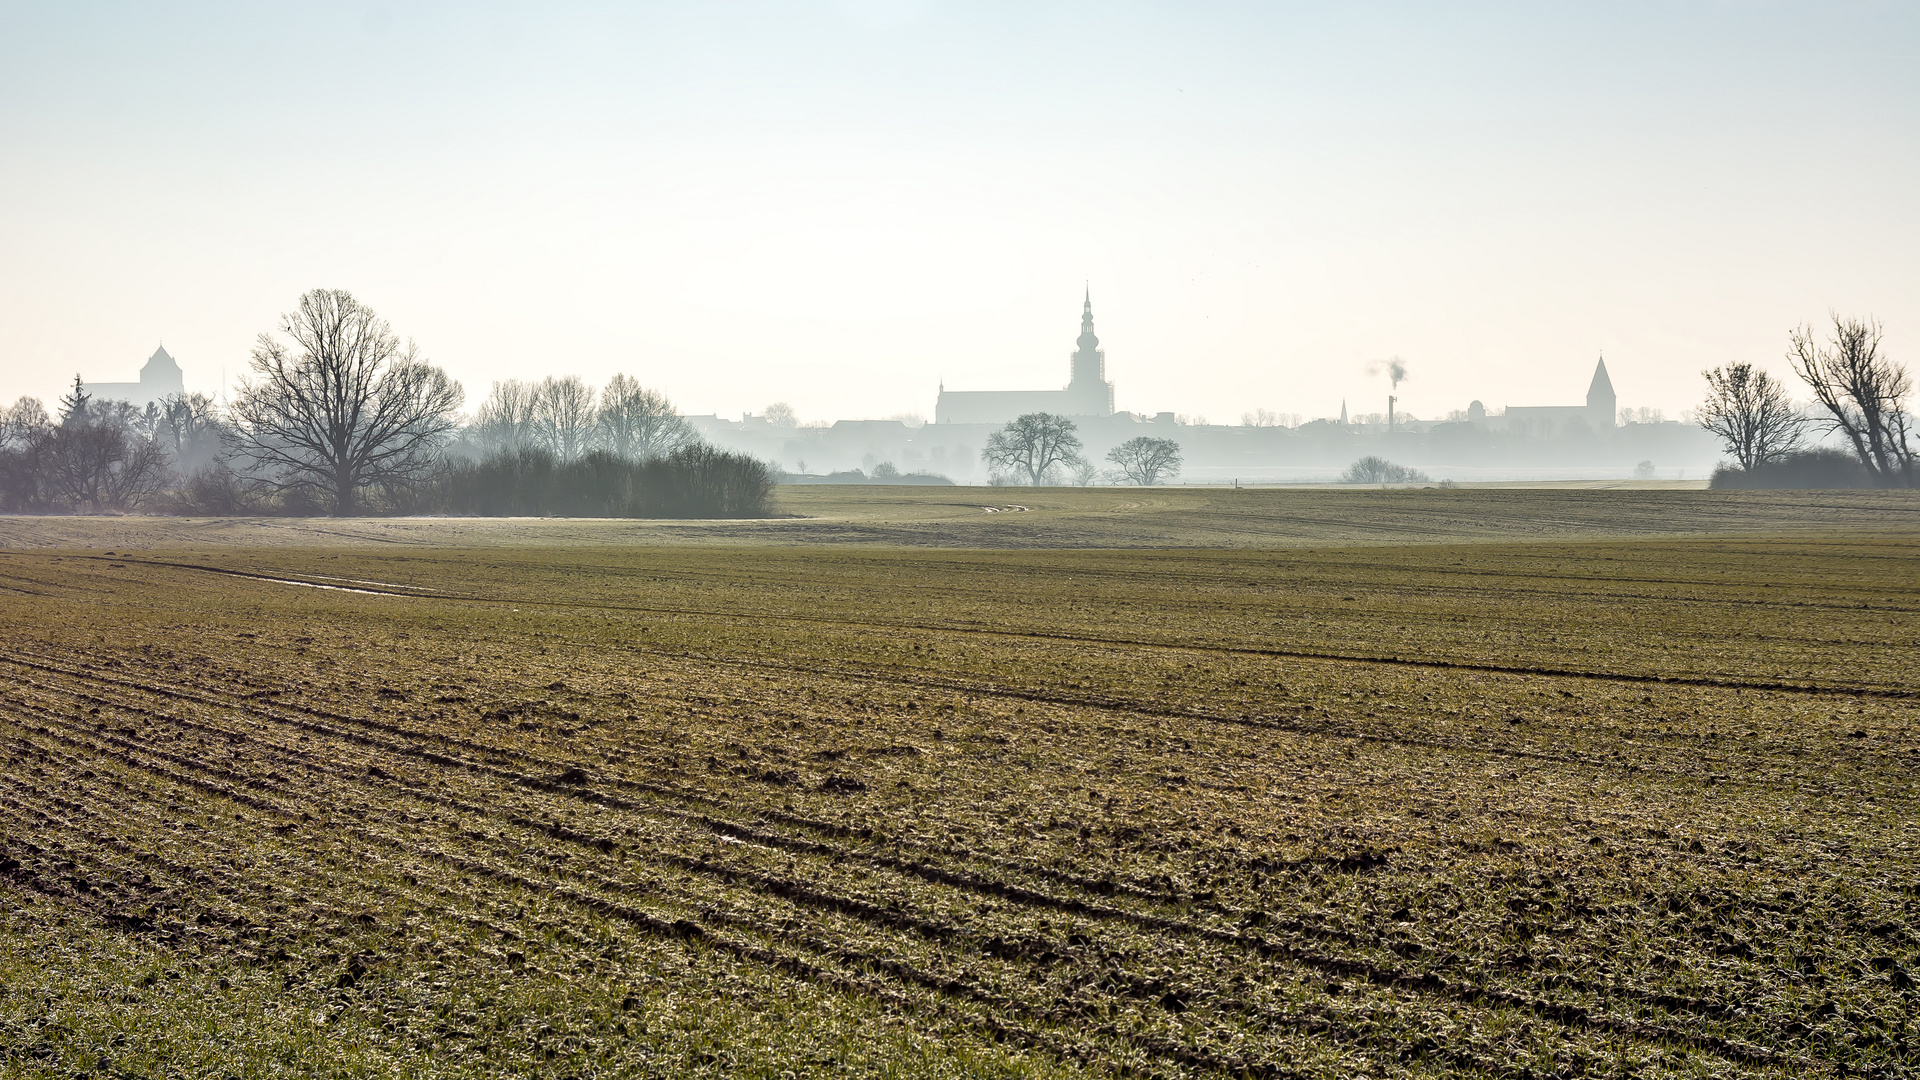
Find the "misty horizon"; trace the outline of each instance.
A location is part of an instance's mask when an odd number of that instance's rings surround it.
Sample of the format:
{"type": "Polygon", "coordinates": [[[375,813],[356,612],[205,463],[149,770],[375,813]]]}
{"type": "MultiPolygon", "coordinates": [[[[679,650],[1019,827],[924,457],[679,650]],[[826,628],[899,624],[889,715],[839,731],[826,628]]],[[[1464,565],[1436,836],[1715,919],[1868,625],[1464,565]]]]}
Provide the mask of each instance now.
{"type": "Polygon", "coordinates": [[[850,3],[662,9],[358,6],[319,15],[239,7],[177,12],[14,7],[0,15],[0,131],[11,151],[0,165],[0,397],[54,398],[72,375],[121,382],[163,341],[199,391],[239,375],[252,342],[309,287],[349,288],[476,395],[493,381],[571,371],[597,382],[625,370],[697,414],[739,415],[784,400],[809,419],[931,414],[937,387],[1050,389],[1072,345],[1070,306],[1092,280],[1120,409],[1234,419],[1254,409],[1332,417],[1343,400],[1437,417],[1478,397],[1490,407],[1555,403],[1604,352],[1627,405],[1678,413],[1698,400],[1700,370],[1744,360],[1784,373],[1786,331],[1835,310],[1879,317],[1893,355],[1912,354],[1920,293],[1909,178],[1917,172],[1916,13],[1906,5],[1496,7],[1445,14],[1395,3],[1316,10],[850,3]],[[324,128],[352,150],[315,154],[299,133],[324,128]],[[1411,372],[1396,388],[1367,368],[1397,355],[1411,372]]]}

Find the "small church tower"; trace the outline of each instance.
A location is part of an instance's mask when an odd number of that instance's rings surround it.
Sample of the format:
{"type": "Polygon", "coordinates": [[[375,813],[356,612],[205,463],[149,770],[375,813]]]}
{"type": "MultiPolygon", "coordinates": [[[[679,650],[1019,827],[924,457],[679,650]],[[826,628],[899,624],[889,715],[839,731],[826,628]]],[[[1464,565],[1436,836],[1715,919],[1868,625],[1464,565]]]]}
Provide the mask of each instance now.
{"type": "Polygon", "coordinates": [[[1586,399],[1590,426],[1597,430],[1609,430],[1615,427],[1617,399],[1602,356],[1597,365],[1586,399]]]}

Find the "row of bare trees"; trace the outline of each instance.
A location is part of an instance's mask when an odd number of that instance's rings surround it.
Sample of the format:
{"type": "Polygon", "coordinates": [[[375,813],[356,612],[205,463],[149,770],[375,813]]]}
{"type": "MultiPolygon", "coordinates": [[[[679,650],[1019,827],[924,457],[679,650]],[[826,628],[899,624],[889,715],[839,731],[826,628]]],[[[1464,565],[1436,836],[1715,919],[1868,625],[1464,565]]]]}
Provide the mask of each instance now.
{"type": "Polygon", "coordinates": [[[1810,432],[1841,434],[1862,473],[1877,487],[1916,487],[1916,448],[1912,442],[1914,420],[1906,405],[1912,382],[1904,366],[1892,360],[1882,349],[1883,329],[1875,319],[1846,318],[1834,313],[1828,337],[1822,342],[1810,324],[1790,331],[1788,358],[1793,370],[1813,394],[1811,415],[1795,407],[1786,383],[1746,362],[1707,371],[1708,395],[1697,417],[1702,427],[1718,436],[1743,473],[1754,474],[1782,465],[1806,451],[1810,432]]]}
{"type": "Polygon", "coordinates": [[[23,398],[0,412],[0,509],[15,511],[68,511],[90,513],[137,508],[155,503],[186,478],[218,460],[224,432],[206,395],[174,395],[140,409],[127,402],[94,400],[77,380],[73,390],[60,400],[58,417],[50,416],[39,399],[23,398]]]}
{"type": "Polygon", "coordinates": [[[497,384],[472,424],[462,424],[463,388],[345,290],[312,290],[270,332],[259,336],[245,377],[225,414],[203,395],[177,396],[144,408],[90,399],[77,377],[56,421],[32,398],[0,412],[0,509],[91,513],[149,508],[225,513],[264,508],[351,515],[371,509],[428,509],[470,486],[473,470],[460,464],[499,456],[572,465],[590,457],[604,461],[597,474],[626,476],[622,506],[703,506],[699,491],[657,499],[632,484],[717,485],[724,471],[726,491],[707,501],[731,514],[752,503],[737,492],[756,489],[751,464],[693,454],[700,442],[666,397],[618,374],[598,394],[577,377],[497,384]],[[649,471],[611,467],[652,461],[670,461],[649,471]]]}
{"type": "Polygon", "coordinates": [[[597,392],[579,376],[549,377],[538,383],[511,380],[494,384],[490,396],[480,407],[468,437],[482,454],[543,449],[562,462],[571,462],[599,449],[628,461],[660,457],[699,440],[696,433],[664,395],[623,374],[616,374],[597,392]]]}

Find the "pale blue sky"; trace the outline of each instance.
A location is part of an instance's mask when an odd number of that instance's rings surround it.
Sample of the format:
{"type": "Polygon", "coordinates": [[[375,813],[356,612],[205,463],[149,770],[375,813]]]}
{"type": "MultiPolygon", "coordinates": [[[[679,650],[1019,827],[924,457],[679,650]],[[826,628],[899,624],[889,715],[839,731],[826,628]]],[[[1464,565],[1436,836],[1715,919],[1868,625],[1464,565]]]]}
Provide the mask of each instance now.
{"type": "Polygon", "coordinates": [[[664,389],[688,411],[736,414],[785,398],[807,419],[931,412],[935,388],[1043,388],[1065,382],[1083,281],[1089,280],[1120,408],[1235,418],[1255,406],[1311,415],[1383,409],[1386,387],[1366,362],[1397,353],[1410,365],[1402,406],[1431,417],[1478,397],[1491,406],[1577,402],[1602,348],[1623,404],[1679,410],[1695,401],[1700,368],[1743,358],[1780,366],[1788,326],[1834,309],[1882,317],[1897,358],[1920,360],[1920,3],[1274,4],[998,4],[857,0],[812,4],[0,4],[0,397],[55,396],[72,373],[127,380],[162,338],[200,390],[241,373],[250,341],[310,286],[351,288],[465,383],[475,403],[495,378],[628,372],[664,389]]]}

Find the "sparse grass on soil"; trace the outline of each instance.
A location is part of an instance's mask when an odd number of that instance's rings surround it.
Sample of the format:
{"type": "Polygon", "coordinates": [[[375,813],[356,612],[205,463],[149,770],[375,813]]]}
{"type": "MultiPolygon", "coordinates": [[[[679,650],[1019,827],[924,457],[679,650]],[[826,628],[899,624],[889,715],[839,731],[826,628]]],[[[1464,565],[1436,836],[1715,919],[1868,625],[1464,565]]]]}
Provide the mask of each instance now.
{"type": "Polygon", "coordinates": [[[1249,548],[1647,536],[1757,534],[1840,529],[1910,529],[1920,525],[1920,491],[1741,492],[1737,491],[1481,488],[1444,489],[1002,488],[927,488],[819,485],[779,487],[772,502],[780,517],[757,520],[670,521],[605,519],[383,518],[338,519],[0,516],[0,548],[174,549],[210,545],[431,547],[847,544],[973,548],[1249,548]]]}
{"type": "Polygon", "coordinates": [[[1920,1054],[1920,810],[1912,777],[1920,759],[1920,566],[1911,529],[1874,532],[1223,551],[945,550],[872,547],[253,547],[0,551],[0,1070],[13,1075],[786,1075],[1553,1076],[1901,1075],[1920,1054]]]}

